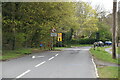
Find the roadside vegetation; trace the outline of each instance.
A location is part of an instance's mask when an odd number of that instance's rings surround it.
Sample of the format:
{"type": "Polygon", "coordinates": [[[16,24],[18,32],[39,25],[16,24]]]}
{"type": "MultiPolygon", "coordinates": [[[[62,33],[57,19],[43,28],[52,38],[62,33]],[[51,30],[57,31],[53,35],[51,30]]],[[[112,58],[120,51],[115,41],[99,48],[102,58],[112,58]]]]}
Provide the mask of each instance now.
{"type": "MultiPolygon", "coordinates": [[[[111,48],[109,47],[98,47],[94,50],[95,49],[91,48],[90,51],[94,58],[95,58],[104,62],[115,63],[116,64],[120,64],[120,59],[119,58],[117,59],[112,59],[112,55],[104,50],[107,48],[111,48]]],[[[101,77],[99,78],[118,78],[119,77],[118,74],[120,71],[120,67],[115,66],[117,67],[111,66],[104,66],[100,67],[97,67],[99,76],[101,77]]]]}
{"type": "Polygon", "coordinates": [[[98,59],[99,60],[101,60],[107,62],[119,64],[117,63],[119,62],[120,65],[120,62],[117,60],[119,59],[113,59],[111,54],[105,51],[105,48],[110,48],[108,47],[98,47],[94,50],[95,49],[91,48],[90,51],[94,57],[98,59]]]}
{"type": "MultiPolygon", "coordinates": [[[[112,67],[108,66],[106,67],[107,66],[98,68],[98,73],[100,77],[101,78],[119,78],[119,74],[118,74],[120,71],[119,67],[112,67]]],[[[116,80],[117,80],[118,79],[116,79],[116,80]]]]}
{"type": "MultiPolygon", "coordinates": [[[[51,37],[52,30],[53,28],[56,29],[55,33],[57,33],[61,32],[62,34],[62,40],[63,46],[65,46],[71,44],[93,44],[93,42],[98,40],[98,39],[103,41],[107,40],[111,40],[111,34],[110,29],[111,31],[111,25],[106,22],[112,23],[111,22],[111,16],[113,15],[110,14],[105,17],[106,14],[102,12],[101,8],[97,7],[97,9],[93,9],[91,5],[89,3],[83,2],[82,1],[78,3],[74,2],[67,2],[63,3],[59,2],[54,3],[50,2],[42,2],[34,3],[36,2],[29,3],[31,2],[21,3],[15,3],[17,2],[11,3],[7,3],[3,2],[2,5],[2,24],[3,22],[2,29],[2,36],[3,44],[2,46],[3,50],[15,50],[25,48],[34,48],[39,47],[40,43],[41,43],[44,45],[49,45],[51,44],[53,40],[53,37],[51,37]],[[96,33],[100,34],[96,36],[96,33]],[[98,37],[101,35],[103,37],[98,37]]],[[[55,39],[56,43],[54,43],[52,44],[57,45],[58,41],[57,42],[58,39],[56,36],[55,39]]]]}
{"type": "Polygon", "coordinates": [[[20,57],[31,54],[32,53],[32,49],[20,49],[18,50],[11,50],[1,52],[3,53],[1,57],[0,56],[0,60],[4,60],[3,61],[12,59],[20,57]]]}
{"type": "Polygon", "coordinates": [[[81,47],[92,46],[94,44],[72,44],[71,47],[81,47]]]}

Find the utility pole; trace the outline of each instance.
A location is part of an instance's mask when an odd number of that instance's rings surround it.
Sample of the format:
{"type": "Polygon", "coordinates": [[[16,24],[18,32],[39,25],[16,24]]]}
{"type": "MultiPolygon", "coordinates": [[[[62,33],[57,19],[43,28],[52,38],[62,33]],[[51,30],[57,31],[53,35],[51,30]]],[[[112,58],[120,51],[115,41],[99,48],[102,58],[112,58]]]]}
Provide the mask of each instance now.
{"type": "Polygon", "coordinates": [[[113,0],[113,27],[112,31],[113,29],[112,36],[112,58],[115,59],[116,59],[116,38],[117,34],[116,33],[117,21],[117,0],[113,0]]]}
{"type": "Polygon", "coordinates": [[[120,0],[118,3],[118,12],[120,12],[120,0]]]}
{"type": "Polygon", "coordinates": [[[118,18],[117,21],[118,19],[118,23],[117,34],[117,47],[119,47],[120,35],[120,0],[118,3],[118,11],[117,16],[118,14],[118,18]]]}

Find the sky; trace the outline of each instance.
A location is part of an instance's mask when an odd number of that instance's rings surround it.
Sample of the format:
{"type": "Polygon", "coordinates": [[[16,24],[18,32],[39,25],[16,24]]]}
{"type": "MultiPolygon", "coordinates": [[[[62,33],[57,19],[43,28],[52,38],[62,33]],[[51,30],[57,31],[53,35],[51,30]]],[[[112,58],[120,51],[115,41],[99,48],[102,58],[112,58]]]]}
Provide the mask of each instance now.
{"type": "MultiPolygon", "coordinates": [[[[113,0],[78,0],[76,1],[81,1],[90,2],[94,9],[95,5],[99,5],[105,10],[109,12],[112,12],[113,6],[113,0]]],[[[116,0],[119,2],[120,0],[116,0]]]]}

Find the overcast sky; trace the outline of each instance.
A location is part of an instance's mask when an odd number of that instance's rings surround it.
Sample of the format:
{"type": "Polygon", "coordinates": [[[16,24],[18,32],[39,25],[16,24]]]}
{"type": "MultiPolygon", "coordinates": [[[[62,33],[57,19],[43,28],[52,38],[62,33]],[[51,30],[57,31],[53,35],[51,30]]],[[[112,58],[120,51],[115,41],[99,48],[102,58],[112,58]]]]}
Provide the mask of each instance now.
{"type": "MultiPolygon", "coordinates": [[[[113,0],[81,0],[79,1],[91,2],[91,3],[94,8],[95,5],[99,5],[105,9],[107,11],[108,11],[112,12],[113,6],[113,0]]],[[[120,0],[116,0],[119,2],[120,0]]],[[[78,1],[80,0],[76,0],[78,1]]]]}

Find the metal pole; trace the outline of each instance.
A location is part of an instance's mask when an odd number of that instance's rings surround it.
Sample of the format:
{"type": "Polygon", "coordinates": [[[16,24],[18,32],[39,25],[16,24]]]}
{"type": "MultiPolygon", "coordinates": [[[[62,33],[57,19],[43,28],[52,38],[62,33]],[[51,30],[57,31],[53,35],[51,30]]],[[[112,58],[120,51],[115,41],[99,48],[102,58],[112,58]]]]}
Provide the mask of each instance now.
{"type": "Polygon", "coordinates": [[[113,0],[113,28],[112,41],[112,58],[115,59],[116,59],[116,32],[117,20],[117,0],[113,0]]]}
{"type": "Polygon", "coordinates": [[[53,41],[52,46],[52,50],[54,50],[54,35],[53,37],[53,41]]]}

